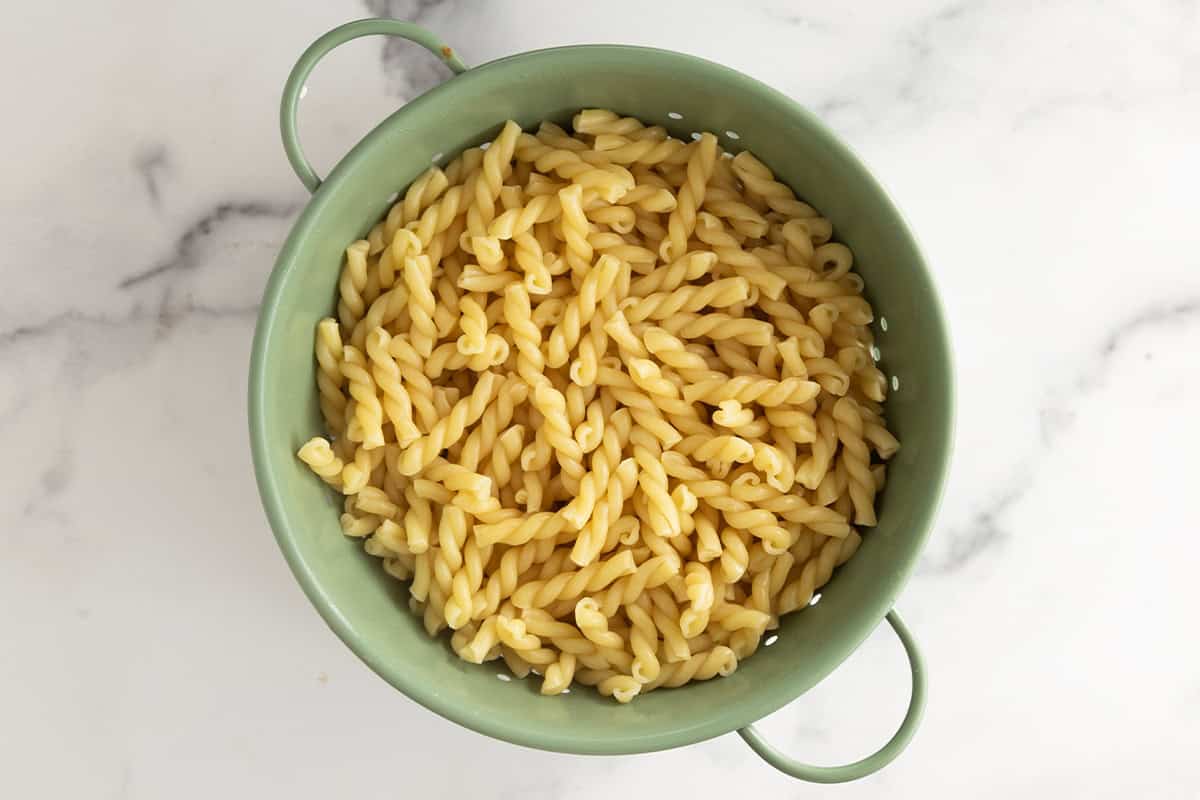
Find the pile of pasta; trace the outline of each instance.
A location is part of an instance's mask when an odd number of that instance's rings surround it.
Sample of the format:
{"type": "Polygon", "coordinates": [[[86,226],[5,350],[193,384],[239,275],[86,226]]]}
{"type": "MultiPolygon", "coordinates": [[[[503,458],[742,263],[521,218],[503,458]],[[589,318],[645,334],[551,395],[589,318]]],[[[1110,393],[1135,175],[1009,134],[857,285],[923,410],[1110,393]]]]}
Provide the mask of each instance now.
{"type": "Polygon", "coordinates": [[[411,606],[432,636],[448,627],[453,651],[471,663],[502,659],[518,677],[539,674],[542,694],[562,694],[576,680],[624,703],[640,693],[731,674],[785,614],[803,608],[860,545],[857,527],[875,524],[875,497],[898,443],[882,417],[887,382],[873,359],[872,312],[846,246],[831,241],[832,227],[747,151],[731,157],[708,132],[682,142],[658,128],[601,109],[576,114],[572,133],[547,122],[530,134],[510,120],[494,140],[420,176],[364,239],[348,245],[335,318],[322,319],[315,334],[320,406],[330,435],[304,443],[298,456],[345,497],[341,525],[398,580],[410,581],[411,606]]]}

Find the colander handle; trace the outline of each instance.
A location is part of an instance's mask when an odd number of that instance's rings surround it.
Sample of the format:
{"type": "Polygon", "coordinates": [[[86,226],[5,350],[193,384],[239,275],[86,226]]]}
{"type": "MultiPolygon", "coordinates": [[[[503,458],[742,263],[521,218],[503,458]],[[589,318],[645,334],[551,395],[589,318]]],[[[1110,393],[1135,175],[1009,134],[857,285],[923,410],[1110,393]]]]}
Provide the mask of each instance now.
{"type": "Polygon", "coordinates": [[[344,24],[323,35],[304,51],[289,74],[282,96],[280,108],[280,124],[283,143],[289,162],[304,185],[312,192],[316,192],[322,181],[308,161],[299,142],[296,122],[297,108],[305,81],[316,64],[330,51],[351,40],[370,35],[386,35],[397,36],[420,45],[436,55],[456,74],[466,71],[467,67],[458,57],[453,50],[432,33],[416,25],[398,20],[382,18],[369,18],[344,24]]]}
{"type": "Polygon", "coordinates": [[[910,664],[912,684],[909,708],[897,732],[880,750],[861,760],[847,765],[827,767],[812,765],[797,761],[780,752],[765,741],[753,724],[737,731],[756,753],[774,767],[795,778],[818,783],[838,783],[856,780],[878,771],[894,760],[910,742],[921,719],[926,699],[926,681],[923,663],[913,636],[893,609],[885,616],[903,645],[910,664]]]}

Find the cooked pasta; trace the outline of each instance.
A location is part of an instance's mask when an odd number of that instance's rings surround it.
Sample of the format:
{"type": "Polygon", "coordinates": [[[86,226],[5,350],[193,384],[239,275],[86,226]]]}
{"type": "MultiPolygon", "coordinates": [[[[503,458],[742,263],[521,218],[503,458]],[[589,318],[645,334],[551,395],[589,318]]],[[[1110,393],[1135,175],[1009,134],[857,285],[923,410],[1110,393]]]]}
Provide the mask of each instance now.
{"type": "Polygon", "coordinates": [[[581,683],[624,703],[647,691],[730,675],[785,613],[802,609],[861,544],[860,528],[876,524],[876,498],[899,443],[883,419],[888,380],[873,360],[872,312],[848,246],[831,240],[832,226],[748,151],[730,157],[708,132],[689,142],[609,110],[587,109],[574,116],[572,133],[549,122],[528,133],[510,120],[493,140],[419,176],[368,235],[346,247],[334,314],[318,322],[315,339],[317,397],[328,435],[302,442],[297,457],[341,496],[341,528],[399,580],[409,582],[410,606],[430,635],[448,629],[452,652],[473,663],[500,662],[517,677],[541,675],[541,694],[558,695],[581,683]]]}

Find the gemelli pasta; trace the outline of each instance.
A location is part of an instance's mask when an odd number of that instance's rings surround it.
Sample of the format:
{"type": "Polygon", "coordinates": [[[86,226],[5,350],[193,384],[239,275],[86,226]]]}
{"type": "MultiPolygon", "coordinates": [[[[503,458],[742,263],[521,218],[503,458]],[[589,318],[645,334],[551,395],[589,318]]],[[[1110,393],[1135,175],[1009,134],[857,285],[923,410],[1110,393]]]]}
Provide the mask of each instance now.
{"type": "Polygon", "coordinates": [[[747,151],[731,157],[707,132],[687,144],[635,119],[590,108],[575,115],[572,134],[548,122],[530,134],[510,120],[494,140],[420,176],[367,236],[347,246],[335,314],[316,328],[317,392],[328,435],[304,442],[297,456],[344,497],[343,533],[358,538],[391,576],[409,583],[411,606],[431,636],[449,628],[452,650],[471,663],[500,660],[518,677],[539,674],[542,694],[558,694],[581,682],[622,703],[648,691],[731,674],[785,614],[803,608],[860,545],[859,527],[875,525],[875,499],[898,444],[882,417],[887,381],[872,359],[871,313],[849,249],[830,240],[833,227],[747,151]]]}

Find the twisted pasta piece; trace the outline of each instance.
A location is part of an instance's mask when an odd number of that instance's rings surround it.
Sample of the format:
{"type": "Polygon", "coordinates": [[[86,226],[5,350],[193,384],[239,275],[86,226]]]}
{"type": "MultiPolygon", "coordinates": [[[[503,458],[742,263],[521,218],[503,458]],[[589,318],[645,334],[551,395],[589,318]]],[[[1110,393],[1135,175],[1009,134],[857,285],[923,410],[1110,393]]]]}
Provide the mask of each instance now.
{"type": "Polygon", "coordinates": [[[649,166],[662,163],[677,165],[686,164],[689,153],[684,143],[675,139],[631,139],[615,134],[601,134],[596,137],[594,145],[596,151],[603,153],[604,157],[613,163],[627,165],[638,163],[649,166]]]}
{"type": "Polygon", "coordinates": [[[857,550],[861,542],[861,538],[856,532],[852,531],[845,539],[827,539],[820,547],[816,554],[804,563],[798,576],[785,586],[777,598],[778,614],[785,614],[808,605],[816,591],[828,582],[835,568],[849,560],[857,550]]]}
{"type": "Polygon", "coordinates": [[[359,447],[354,450],[352,460],[343,459],[345,463],[342,475],[342,490],[345,495],[356,495],[371,479],[373,472],[383,461],[385,454],[385,448],[368,449],[365,447],[359,447]]]}
{"type": "Polygon", "coordinates": [[[607,617],[612,618],[621,606],[635,603],[639,597],[648,590],[664,584],[673,577],[679,574],[681,564],[679,555],[672,553],[668,555],[656,555],[642,562],[632,574],[619,579],[597,596],[602,613],[607,617]]]}
{"type": "Polygon", "coordinates": [[[385,219],[383,238],[390,242],[404,226],[418,219],[421,212],[432,204],[448,187],[450,182],[446,174],[438,166],[433,166],[415,180],[405,194],[403,200],[394,204],[385,219]]]}
{"type": "Polygon", "coordinates": [[[567,520],[559,512],[540,512],[526,516],[510,517],[497,522],[476,525],[474,530],[477,541],[483,546],[500,543],[515,546],[524,544],[532,540],[546,539],[557,536],[567,526],[567,520]]]}
{"type": "Polygon", "coordinates": [[[623,704],[631,701],[641,690],[641,684],[633,676],[617,674],[605,677],[596,684],[598,691],[605,696],[611,696],[618,702],[623,704]]]}
{"type": "MultiPolygon", "coordinates": [[[[754,456],[754,448],[749,442],[736,436],[722,435],[710,438],[690,453],[695,459],[706,462],[713,461],[728,463],[746,463],[752,460],[754,456]]],[[[681,452],[686,452],[690,447],[684,447],[686,440],[681,443],[681,452]]]]}
{"type": "Polygon", "coordinates": [[[594,401],[587,407],[585,420],[580,422],[575,428],[575,437],[580,446],[585,453],[590,452],[600,445],[603,439],[605,431],[604,414],[600,401],[594,401]]]}
{"type": "Polygon", "coordinates": [[[367,308],[363,295],[368,281],[367,256],[370,244],[365,240],[359,240],[348,246],[345,252],[346,260],[339,281],[338,319],[346,330],[352,330],[367,308]]]}
{"type": "Polygon", "coordinates": [[[368,450],[382,447],[385,443],[382,430],[383,418],[383,408],[376,394],[376,386],[374,380],[366,367],[366,361],[361,352],[350,345],[344,347],[341,365],[342,372],[348,382],[349,392],[356,402],[353,416],[362,431],[363,447],[368,450]]]}
{"type": "Polygon", "coordinates": [[[634,657],[631,667],[631,676],[641,684],[649,683],[657,678],[661,670],[661,665],[656,654],[658,647],[658,630],[650,613],[639,605],[627,605],[625,610],[630,622],[629,646],[634,657]]]}
{"type": "Polygon", "coordinates": [[[671,595],[662,587],[650,591],[649,596],[653,604],[652,616],[663,642],[665,661],[675,662],[690,659],[691,653],[686,639],[682,634],[678,621],[679,612],[671,595]]]}
{"type": "MultiPolygon", "coordinates": [[[[468,536],[461,548],[462,560],[451,579],[450,590],[444,603],[443,614],[445,621],[451,629],[458,630],[468,628],[476,606],[474,599],[479,590],[483,577],[484,558],[476,542],[468,536]]],[[[494,613],[494,606],[489,613],[494,613]]],[[[454,537],[457,541],[457,530],[454,537]]],[[[477,618],[482,619],[483,614],[477,618]]]]}
{"type": "Polygon", "coordinates": [[[730,496],[769,511],[790,522],[799,523],[816,532],[826,536],[842,538],[848,535],[850,529],[845,517],[834,510],[820,505],[812,505],[798,494],[784,493],[773,487],[757,483],[754,475],[744,475],[729,484],[730,496]],[[751,477],[755,482],[746,479],[751,477]]]}
{"type": "Polygon", "coordinates": [[[531,389],[546,380],[543,370],[545,362],[541,346],[542,339],[540,328],[533,322],[529,293],[522,284],[512,284],[505,289],[503,310],[505,320],[508,326],[518,353],[516,364],[517,372],[531,389]]]}
{"type": "Polygon", "coordinates": [[[514,260],[524,273],[523,282],[527,290],[531,294],[543,295],[550,292],[552,285],[552,275],[546,263],[542,249],[536,238],[528,233],[522,233],[514,236],[514,260]]]}
{"type": "Polygon", "coordinates": [[[734,230],[743,236],[750,238],[761,238],[766,234],[769,226],[768,221],[749,205],[740,201],[738,192],[714,185],[706,192],[703,208],[713,216],[727,219],[734,230]]]}
{"type": "MultiPolygon", "coordinates": [[[[555,537],[549,537],[530,540],[519,546],[514,546],[504,551],[495,567],[488,576],[487,581],[480,592],[479,585],[468,580],[471,576],[465,576],[459,593],[459,585],[455,584],[457,601],[464,608],[474,608],[473,618],[480,619],[495,613],[502,603],[506,601],[519,584],[520,578],[535,562],[544,562],[555,549],[555,537]],[[480,603],[474,603],[474,596],[471,592],[472,586],[480,599],[480,603]]],[[[546,636],[545,631],[533,630],[538,636],[546,636]]],[[[528,621],[528,614],[523,617],[528,621]]]]}
{"type": "Polygon", "coordinates": [[[584,468],[582,462],[582,450],[575,440],[566,415],[565,400],[562,394],[543,378],[533,388],[533,403],[544,416],[544,426],[541,430],[545,435],[546,440],[554,450],[558,462],[562,470],[564,481],[569,480],[572,487],[576,487],[584,474],[584,468]]]}
{"type": "Polygon", "coordinates": [[[850,377],[845,370],[836,360],[828,358],[810,358],[804,363],[810,379],[820,384],[825,391],[832,395],[842,396],[848,392],[850,387],[850,377]]]}
{"type": "Polygon", "coordinates": [[[359,515],[349,512],[344,512],[340,517],[339,522],[344,535],[359,538],[370,536],[379,526],[381,521],[379,517],[367,514],[359,515]]]}
{"type": "Polygon", "coordinates": [[[421,356],[428,357],[437,338],[437,329],[433,319],[436,303],[432,289],[433,281],[432,263],[428,255],[421,255],[414,257],[406,257],[404,261],[404,277],[409,296],[408,310],[412,320],[412,329],[410,333],[412,345],[421,356]]]}
{"type": "Polygon", "coordinates": [[[743,151],[732,159],[731,166],[736,176],[745,186],[747,190],[760,197],[774,211],[789,217],[816,217],[816,212],[812,207],[796,199],[794,194],[788,186],[775,180],[774,173],[748,151],[743,151]]]}
{"type": "Polygon", "coordinates": [[[507,361],[510,351],[509,343],[500,335],[495,333],[488,333],[484,338],[483,350],[475,355],[467,356],[462,354],[455,343],[447,342],[435,348],[425,362],[424,368],[428,377],[437,380],[445,371],[469,369],[474,372],[482,372],[507,361]]]}
{"type": "Polygon", "coordinates": [[[584,597],[575,604],[574,617],[577,626],[586,638],[601,647],[620,649],[624,648],[624,641],[620,634],[609,630],[608,618],[603,614],[597,601],[591,597],[584,597]]]}
{"type": "MultiPolygon", "coordinates": [[[[677,202],[675,196],[669,189],[643,184],[638,184],[632,189],[625,193],[617,202],[624,206],[636,206],[639,211],[652,213],[669,213],[677,207],[677,202]]],[[[652,250],[650,262],[657,260],[652,250]]]]}
{"type": "MultiPolygon", "coordinates": [[[[453,577],[464,565],[463,551],[469,534],[468,522],[464,511],[460,508],[451,505],[443,507],[437,530],[437,546],[434,552],[433,571],[435,580],[447,598],[453,593],[453,577]]],[[[445,601],[443,601],[442,615],[445,620],[445,601]]],[[[455,629],[461,627],[461,620],[459,625],[450,625],[455,629]]]]}
{"type": "Polygon", "coordinates": [[[696,213],[704,201],[708,182],[713,172],[717,151],[717,140],[712,134],[706,133],[701,136],[687,163],[686,181],[677,194],[677,206],[668,219],[668,237],[659,249],[662,259],[670,261],[684,254],[687,248],[687,241],[695,227],[696,213]]]}
{"type": "Polygon", "coordinates": [[[779,299],[789,283],[785,278],[768,268],[761,258],[753,253],[743,250],[737,239],[725,231],[721,221],[713,214],[702,212],[697,217],[695,234],[698,239],[713,247],[713,252],[722,264],[731,268],[735,274],[746,278],[751,285],[757,287],[770,299],[779,299]]]}
{"type": "MultiPolygon", "coordinates": [[[[743,406],[736,400],[726,400],[718,403],[719,409],[712,414],[712,420],[714,424],[733,430],[752,424],[755,418],[754,412],[750,409],[743,406]]],[[[762,443],[756,443],[755,449],[756,455],[759,449],[757,445],[762,443]]]]}
{"type": "Polygon", "coordinates": [[[718,676],[727,677],[737,670],[738,660],[732,649],[724,645],[718,645],[707,651],[695,653],[686,660],[664,665],[663,669],[655,680],[643,686],[643,691],[649,691],[661,687],[679,687],[691,681],[706,681],[718,676]]]}
{"type": "Polygon", "coordinates": [[[405,493],[405,499],[408,504],[408,509],[404,516],[404,528],[409,552],[416,554],[425,553],[429,548],[433,530],[433,517],[432,506],[429,501],[421,497],[410,487],[405,493]]]}
{"type": "Polygon", "coordinates": [[[392,323],[392,327],[399,329],[410,327],[401,323],[401,317],[407,315],[408,290],[402,286],[396,286],[383,293],[372,302],[364,315],[357,323],[350,337],[349,343],[360,350],[364,349],[367,335],[372,330],[392,323]]]}
{"type": "Polygon", "coordinates": [[[634,136],[645,129],[644,123],[634,117],[621,117],[608,109],[583,109],[574,116],[572,122],[573,128],[577,133],[595,136],[604,135],[634,136]]]}
{"type": "Polygon", "coordinates": [[[622,303],[622,309],[631,323],[647,319],[661,320],[666,319],[681,311],[693,312],[710,305],[715,308],[732,306],[749,298],[749,285],[744,277],[724,278],[704,285],[686,285],[669,292],[656,292],[639,299],[630,298],[622,303]]]}
{"type": "Polygon", "coordinates": [[[624,651],[599,646],[585,638],[575,626],[569,623],[559,621],[551,614],[544,609],[531,608],[520,611],[528,631],[551,641],[562,653],[569,653],[576,656],[580,664],[589,669],[628,669],[633,657],[624,651]]]}
{"type": "Polygon", "coordinates": [[[384,328],[375,328],[367,337],[366,342],[367,354],[371,364],[373,379],[384,395],[382,403],[383,410],[388,420],[392,423],[397,441],[400,445],[406,446],[421,437],[421,433],[414,422],[412,401],[401,381],[401,371],[390,351],[391,337],[384,328]]]}
{"type": "Polygon", "coordinates": [[[426,431],[430,430],[440,418],[433,404],[433,385],[424,372],[422,358],[407,338],[403,336],[395,336],[389,341],[388,348],[390,353],[396,361],[403,383],[413,405],[420,427],[426,431]]]}
{"type": "Polygon", "coordinates": [[[468,210],[467,227],[475,237],[486,236],[486,225],[492,221],[495,215],[495,202],[500,196],[506,172],[511,170],[511,162],[521,130],[515,122],[509,120],[504,125],[496,138],[492,141],[482,157],[481,171],[474,185],[473,203],[468,210]]]}
{"type": "Polygon", "coordinates": [[[754,454],[753,465],[763,473],[769,486],[780,492],[789,492],[794,484],[796,468],[793,460],[789,458],[777,447],[758,441],[754,445],[754,454]]]}
{"type": "Polygon", "coordinates": [[[405,475],[413,476],[434,461],[440,451],[459,440],[468,426],[478,421],[494,398],[496,390],[501,382],[496,373],[484,372],[480,376],[472,394],[458,401],[449,415],[438,421],[427,434],[406,447],[398,460],[398,471],[405,475]]]}
{"type": "Polygon", "coordinates": [[[356,498],[356,506],[358,510],[384,518],[392,518],[401,513],[401,509],[393,502],[385,491],[373,486],[366,486],[361,489],[356,498]]]}
{"type": "Polygon", "coordinates": [[[653,265],[657,259],[653,250],[637,245],[631,244],[619,234],[594,232],[588,235],[588,240],[595,251],[612,255],[617,258],[634,266],[635,270],[645,271],[647,265],[653,265]]]}
{"type": "Polygon", "coordinates": [[[685,483],[696,497],[720,511],[729,525],[748,532],[762,540],[767,553],[777,554],[785,551],[792,545],[792,537],[790,532],[780,524],[775,514],[763,508],[757,508],[731,495],[728,483],[718,480],[690,481],[685,483]]]}
{"type": "Polygon", "coordinates": [[[484,620],[479,626],[477,633],[462,649],[457,651],[458,656],[471,663],[481,664],[488,660],[499,657],[499,650],[500,638],[497,625],[498,615],[493,615],[484,620]]]}
{"type": "Polygon", "coordinates": [[[718,312],[709,312],[701,315],[681,312],[657,322],[663,330],[685,339],[698,339],[707,337],[716,341],[732,339],[746,345],[760,347],[766,346],[772,339],[774,331],[772,324],[762,320],[734,317],[718,312]]]}
{"type": "Polygon", "coordinates": [[[770,618],[768,613],[734,603],[721,602],[716,604],[710,614],[711,619],[726,630],[731,632],[743,629],[752,629],[760,636],[765,630],[770,618]]]}
{"type": "Polygon", "coordinates": [[[535,224],[548,222],[556,218],[562,211],[556,195],[534,195],[521,207],[509,209],[493,219],[488,229],[488,235],[501,240],[514,240],[518,237],[529,233],[535,224]]]}
{"type": "MultiPolygon", "coordinates": [[[[437,457],[432,460],[423,473],[428,479],[441,484],[449,492],[459,495],[470,495],[481,501],[492,494],[494,484],[492,478],[474,471],[470,468],[437,457]]],[[[400,466],[397,462],[397,472],[400,466]]]]}
{"type": "Polygon", "coordinates": [[[337,321],[331,318],[324,318],[318,323],[316,336],[315,355],[318,363],[317,382],[321,411],[328,431],[332,433],[340,431],[344,428],[345,420],[346,397],[342,389],[345,379],[340,367],[343,354],[343,346],[337,321]]]}
{"type": "Polygon", "coordinates": [[[335,455],[327,440],[320,437],[314,437],[306,442],[298,451],[298,457],[312,469],[319,476],[330,485],[340,489],[342,484],[343,461],[335,455]]]}
{"type": "Polygon", "coordinates": [[[593,248],[588,240],[589,224],[582,208],[582,187],[577,184],[573,184],[559,191],[558,196],[562,213],[560,218],[562,234],[566,244],[566,260],[576,275],[583,276],[588,273],[592,265],[593,248]]]}
{"type": "Polygon", "coordinates": [[[684,387],[683,391],[684,399],[690,402],[703,402],[715,405],[728,400],[736,400],[742,404],[755,403],[765,407],[777,406],[785,404],[802,404],[813,400],[821,389],[820,384],[800,378],[789,378],[779,381],[752,375],[740,375],[731,377],[715,372],[713,376],[684,387]]]}
{"type": "Polygon", "coordinates": [[[605,327],[605,317],[594,316],[589,326],[588,334],[580,340],[577,355],[568,369],[568,376],[575,385],[582,387],[593,387],[596,381],[600,360],[608,349],[608,337],[605,327]]]}
{"type": "Polygon", "coordinates": [[[690,606],[680,614],[680,632],[689,639],[700,635],[708,626],[709,616],[714,604],[715,594],[712,576],[708,568],[697,562],[689,562],[685,570],[684,577],[686,592],[690,606]]]}
{"type": "Polygon", "coordinates": [[[589,323],[596,312],[600,298],[612,290],[621,268],[621,262],[607,254],[601,256],[583,278],[576,301],[567,305],[562,321],[554,329],[549,336],[546,363],[552,367],[559,367],[565,364],[569,357],[569,351],[579,343],[581,328],[589,323]]]}
{"type": "Polygon", "coordinates": [[[576,656],[569,653],[560,653],[559,657],[547,667],[545,673],[540,693],[544,695],[556,695],[565,692],[574,678],[577,662],[576,656]]]}
{"type": "Polygon", "coordinates": [[[854,400],[848,397],[842,397],[834,404],[832,414],[837,426],[837,436],[841,443],[841,462],[845,467],[849,481],[848,490],[855,512],[854,520],[857,524],[872,526],[877,523],[874,508],[875,482],[870,470],[870,455],[868,446],[863,438],[863,424],[861,415],[854,400]]]}
{"type": "Polygon", "coordinates": [[[459,322],[462,334],[457,341],[457,351],[466,356],[477,355],[484,351],[486,336],[488,329],[488,321],[487,316],[478,299],[474,297],[465,297],[460,302],[459,308],[461,316],[459,322]]]}
{"type": "Polygon", "coordinates": [[[635,573],[637,569],[631,550],[623,550],[604,561],[599,561],[577,570],[562,572],[547,580],[532,581],[519,587],[512,595],[512,602],[518,608],[544,607],[557,600],[573,600],[586,592],[596,592],[608,586],[621,577],[635,573]]]}
{"type": "Polygon", "coordinates": [[[630,288],[632,294],[641,297],[656,292],[671,291],[688,282],[694,281],[712,272],[718,260],[715,253],[696,251],[687,253],[668,265],[660,267],[634,281],[630,288]]]}
{"type": "Polygon", "coordinates": [[[615,170],[594,166],[583,159],[579,152],[550,146],[527,134],[522,134],[518,140],[515,153],[519,160],[533,163],[536,169],[544,173],[552,172],[570,181],[581,190],[594,189],[606,202],[615,203],[634,186],[635,180],[628,170],[615,170]]]}
{"type": "Polygon", "coordinates": [[[506,486],[511,482],[513,475],[512,466],[517,460],[524,446],[524,436],[525,430],[523,425],[517,424],[507,429],[497,438],[495,446],[492,451],[492,457],[490,473],[494,479],[497,486],[506,486]]]}
{"type": "Polygon", "coordinates": [[[377,261],[378,281],[380,289],[387,290],[394,288],[400,288],[395,283],[396,273],[402,264],[405,257],[418,255],[423,250],[423,244],[414,232],[406,228],[401,228],[395,232],[387,245],[382,250],[377,261]]]}
{"type": "MultiPolygon", "coordinates": [[[[628,362],[630,381],[648,394],[658,408],[671,417],[676,426],[688,431],[694,430],[699,419],[698,414],[692,406],[681,398],[678,387],[662,373],[657,364],[647,359],[631,358],[628,362]]],[[[610,371],[606,370],[605,383],[612,386],[621,385],[610,371]]]]}
{"type": "Polygon", "coordinates": [[[681,531],[681,523],[678,511],[669,493],[667,477],[661,461],[661,451],[657,439],[640,425],[635,427],[630,436],[634,458],[641,471],[638,476],[638,484],[645,499],[650,513],[646,521],[650,528],[659,536],[668,537],[678,535],[681,531]]]}
{"type": "Polygon", "coordinates": [[[623,460],[612,470],[603,494],[595,504],[590,519],[581,529],[572,549],[570,557],[577,566],[586,566],[595,561],[603,550],[610,528],[610,522],[619,518],[626,499],[632,494],[637,483],[637,464],[633,458],[623,460]]]}
{"type": "Polygon", "coordinates": [[[541,641],[537,636],[529,633],[526,628],[524,621],[518,618],[513,618],[501,613],[496,616],[496,627],[498,638],[506,645],[519,652],[535,650],[541,648],[541,641]]]}

